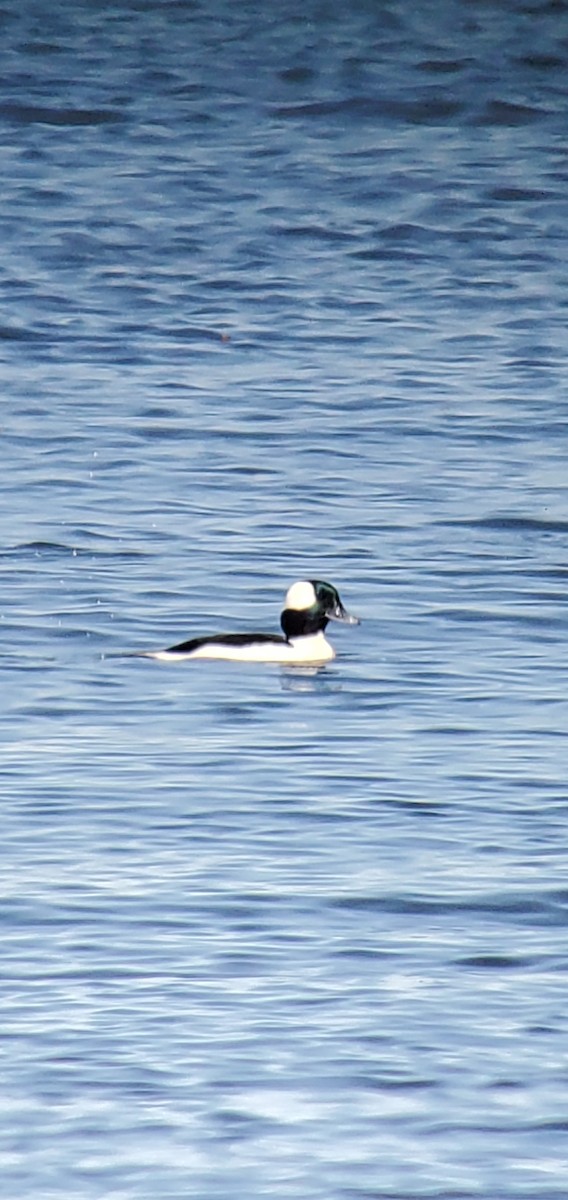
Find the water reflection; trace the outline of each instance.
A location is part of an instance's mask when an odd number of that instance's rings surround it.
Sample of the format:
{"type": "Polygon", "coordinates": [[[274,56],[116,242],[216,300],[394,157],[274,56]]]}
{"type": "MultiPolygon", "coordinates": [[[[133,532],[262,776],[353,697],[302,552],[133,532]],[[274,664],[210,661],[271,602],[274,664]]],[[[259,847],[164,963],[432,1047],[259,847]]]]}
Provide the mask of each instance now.
{"type": "Polygon", "coordinates": [[[323,666],[304,667],[286,667],[281,670],[281,687],[283,691],[328,693],[342,691],[342,685],[337,676],[330,674],[329,669],[323,666]]]}

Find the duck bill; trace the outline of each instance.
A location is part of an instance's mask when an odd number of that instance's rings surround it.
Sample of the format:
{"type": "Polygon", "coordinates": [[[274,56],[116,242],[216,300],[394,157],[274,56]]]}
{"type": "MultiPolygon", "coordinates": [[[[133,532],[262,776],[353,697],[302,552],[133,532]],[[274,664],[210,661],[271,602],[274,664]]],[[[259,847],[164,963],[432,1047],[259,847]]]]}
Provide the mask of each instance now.
{"type": "Polygon", "coordinates": [[[341,602],[339,602],[326,610],[326,616],[330,619],[345,623],[349,625],[360,625],[360,619],[346,611],[341,602]]]}

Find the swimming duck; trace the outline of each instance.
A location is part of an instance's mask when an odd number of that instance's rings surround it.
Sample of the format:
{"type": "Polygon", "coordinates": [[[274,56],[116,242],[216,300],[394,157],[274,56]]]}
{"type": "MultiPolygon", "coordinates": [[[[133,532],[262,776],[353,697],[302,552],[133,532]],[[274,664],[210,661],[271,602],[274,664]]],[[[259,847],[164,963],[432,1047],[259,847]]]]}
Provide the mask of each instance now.
{"type": "Polygon", "coordinates": [[[169,662],[201,658],[266,663],[305,665],[320,665],[335,659],[335,651],[326,638],[324,632],[330,618],[352,625],[359,624],[359,619],[347,613],[334,586],[323,581],[300,581],[293,584],[287,592],[281,619],[283,636],[264,633],[232,633],[193,638],[164,650],[141,652],[135,656],[169,662]]]}

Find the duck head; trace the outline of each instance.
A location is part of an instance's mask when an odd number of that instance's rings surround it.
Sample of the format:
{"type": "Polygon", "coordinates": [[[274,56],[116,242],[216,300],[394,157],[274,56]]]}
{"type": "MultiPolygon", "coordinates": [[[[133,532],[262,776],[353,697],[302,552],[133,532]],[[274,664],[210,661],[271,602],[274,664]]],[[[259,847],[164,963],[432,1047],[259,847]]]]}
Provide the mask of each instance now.
{"type": "Polygon", "coordinates": [[[348,613],[344,607],[336,588],[327,582],[314,580],[295,582],[286,593],[284,610],[281,616],[281,624],[284,636],[288,639],[312,635],[324,630],[330,620],[337,620],[354,626],[360,623],[358,618],[348,613]]]}

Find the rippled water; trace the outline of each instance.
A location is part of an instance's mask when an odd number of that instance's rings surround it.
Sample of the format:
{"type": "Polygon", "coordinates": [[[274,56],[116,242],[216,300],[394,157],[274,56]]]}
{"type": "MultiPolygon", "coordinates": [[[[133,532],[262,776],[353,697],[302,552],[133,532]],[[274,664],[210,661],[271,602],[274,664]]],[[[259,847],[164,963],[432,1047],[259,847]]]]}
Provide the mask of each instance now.
{"type": "Polygon", "coordinates": [[[5,4],[0,14],[2,440],[0,650],[2,670],[2,1194],[11,1200],[274,1197],[296,1200],[550,1200],[566,1196],[567,693],[566,292],[568,6],[564,3],[378,4],[140,3],[94,4],[5,4]],[[277,628],[282,596],[294,578],[330,578],[362,626],[331,631],[339,659],[320,673],[212,662],[165,666],[115,655],[221,629],[277,628]]]}

